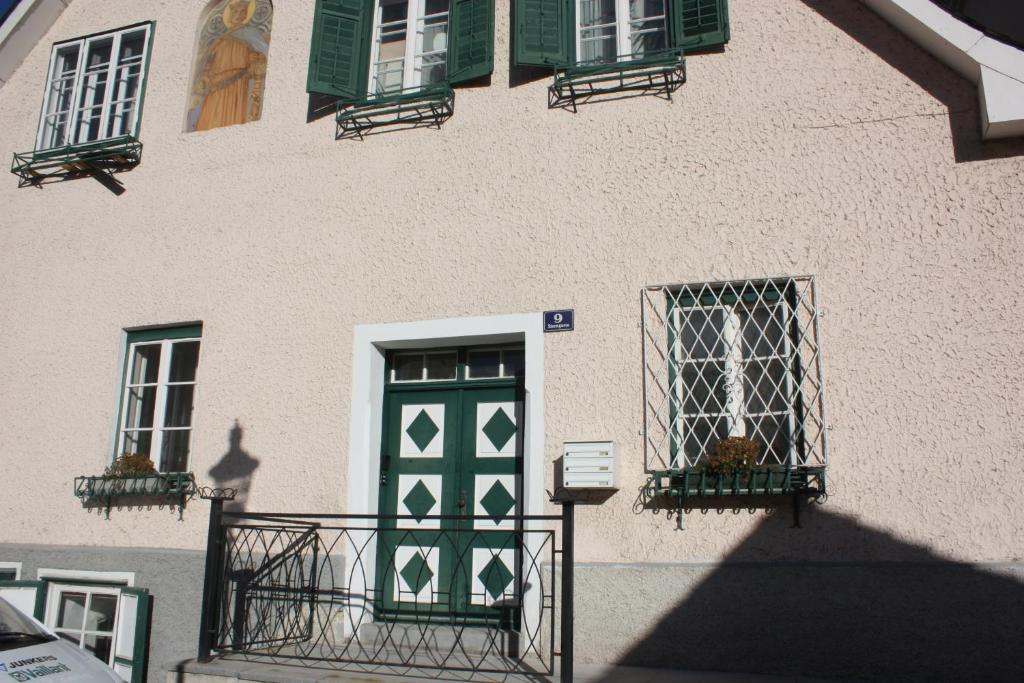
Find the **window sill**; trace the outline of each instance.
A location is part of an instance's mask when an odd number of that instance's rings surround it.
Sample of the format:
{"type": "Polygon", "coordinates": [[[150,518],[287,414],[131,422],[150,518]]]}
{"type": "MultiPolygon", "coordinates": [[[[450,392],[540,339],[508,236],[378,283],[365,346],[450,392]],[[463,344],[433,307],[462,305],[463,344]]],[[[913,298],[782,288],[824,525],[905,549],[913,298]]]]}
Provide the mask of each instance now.
{"type": "Polygon", "coordinates": [[[671,96],[686,80],[685,58],[680,50],[662,51],[637,58],[627,55],[612,62],[604,61],[578,62],[556,66],[554,81],[549,88],[549,108],[570,108],[575,112],[577,105],[600,96],[611,96],[610,99],[651,94],[671,100],[671,96]]]}
{"type": "Polygon", "coordinates": [[[22,153],[15,153],[12,161],[11,172],[20,178],[19,186],[36,185],[103,173],[110,174],[131,169],[141,162],[142,143],[133,136],[127,135],[100,141],[22,153]]]}
{"type": "Polygon", "coordinates": [[[406,89],[392,93],[368,96],[339,104],[336,116],[337,130],[335,139],[360,138],[373,133],[375,129],[386,126],[397,126],[401,128],[433,127],[438,128],[453,114],[454,91],[447,82],[406,89]]]}
{"type": "Polygon", "coordinates": [[[826,475],[824,466],[761,466],[748,471],[728,473],[710,473],[701,468],[671,469],[652,472],[647,488],[651,496],[679,499],[694,497],[747,496],[763,496],[797,494],[816,496],[826,496],[826,475]]]}
{"type": "Polygon", "coordinates": [[[74,494],[86,508],[105,508],[108,517],[112,506],[134,505],[138,506],[151,505],[170,505],[178,507],[180,516],[187,501],[196,495],[197,489],[193,472],[173,472],[121,477],[99,476],[77,476],[74,481],[74,494]]]}

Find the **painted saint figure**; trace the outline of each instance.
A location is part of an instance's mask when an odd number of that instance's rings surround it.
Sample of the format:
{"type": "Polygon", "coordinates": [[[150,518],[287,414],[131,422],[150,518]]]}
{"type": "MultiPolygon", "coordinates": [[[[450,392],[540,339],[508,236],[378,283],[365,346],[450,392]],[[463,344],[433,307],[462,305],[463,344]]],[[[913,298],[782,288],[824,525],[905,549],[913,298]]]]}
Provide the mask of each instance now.
{"type": "Polygon", "coordinates": [[[227,0],[221,4],[215,1],[202,18],[190,104],[186,126],[186,131],[198,131],[259,120],[261,112],[270,35],[271,8],[268,0],[227,0]],[[222,19],[223,27],[219,26],[218,18],[222,19]]]}

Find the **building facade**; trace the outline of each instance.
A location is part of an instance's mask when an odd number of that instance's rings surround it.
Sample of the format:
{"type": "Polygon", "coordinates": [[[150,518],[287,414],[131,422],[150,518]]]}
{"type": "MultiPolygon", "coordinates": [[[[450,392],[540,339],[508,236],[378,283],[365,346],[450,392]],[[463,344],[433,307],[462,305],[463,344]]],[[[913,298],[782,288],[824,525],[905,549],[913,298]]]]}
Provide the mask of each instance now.
{"type": "MultiPolygon", "coordinates": [[[[196,485],[237,490],[228,512],[412,515],[495,514],[491,531],[503,531],[502,514],[558,515],[565,443],[613,443],[617,490],[580,498],[575,510],[575,662],[877,679],[1020,680],[1024,575],[1020,481],[1023,286],[1024,148],[1000,79],[1021,83],[1008,71],[947,67],[882,8],[845,0],[614,3],[442,2],[189,2],[75,0],[59,10],[0,87],[0,151],[14,155],[13,175],[0,184],[1,449],[8,484],[0,542],[5,594],[133,680],[156,679],[197,652],[210,505],[180,476],[128,495],[97,478],[122,454],[146,454],[164,475],[191,473],[196,485]],[[544,311],[573,311],[573,329],[546,333],[544,311]]],[[[432,578],[453,570],[430,552],[406,553],[393,542],[394,607],[438,600],[432,578]]],[[[463,598],[483,615],[503,589],[476,603],[492,576],[475,564],[463,598]]],[[[491,547],[512,576],[522,568],[491,547]]]]}

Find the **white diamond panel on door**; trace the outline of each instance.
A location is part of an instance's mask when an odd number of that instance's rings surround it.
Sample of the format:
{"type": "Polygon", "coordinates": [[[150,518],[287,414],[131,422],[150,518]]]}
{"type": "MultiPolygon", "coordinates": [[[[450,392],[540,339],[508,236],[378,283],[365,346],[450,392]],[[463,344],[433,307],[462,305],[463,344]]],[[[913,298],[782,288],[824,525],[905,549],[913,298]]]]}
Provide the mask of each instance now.
{"type": "Polygon", "coordinates": [[[515,514],[515,474],[479,474],[475,476],[474,493],[474,506],[470,514],[477,516],[487,516],[491,519],[480,519],[474,520],[474,528],[480,530],[499,529],[514,530],[514,521],[510,519],[501,519],[505,516],[515,514]]]}
{"type": "Polygon", "coordinates": [[[438,587],[439,565],[439,548],[424,546],[401,546],[395,547],[394,564],[395,571],[394,592],[395,602],[429,604],[439,602],[438,587]]]}
{"type": "Polygon", "coordinates": [[[515,402],[499,402],[495,403],[478,403],[477,408],[476,437],[476,457],[514,457],[516,453],[516,434],[517,428],[515,408],[515,402]]]}
{"type": "Polygon", "coordinates": [[[504,603],[515,604],[514,567],[515,552],[511,549],[498,549],[474,548],[472,558],[472,578],[471,601],[473,605],[491,606],[504,603]]]}
{"type": "Polygon", "coordinates": [[[417,529],[437,529],[440,525],[440,520],[422,519],[427,516],[441,515],[442,487],[442,475],[418,474],[400,474],[398,480],[397,503],[396,514],[413,516],[416,520],[399,520],[397,524],[398,528],[417,529]]]}
{"type": "Polygon", "coordinates": [[[443,457],[445,413],[445,404],[423,404],[421,405],[403,405],[401,419],[400,458],[438,458],[443,457]]]}

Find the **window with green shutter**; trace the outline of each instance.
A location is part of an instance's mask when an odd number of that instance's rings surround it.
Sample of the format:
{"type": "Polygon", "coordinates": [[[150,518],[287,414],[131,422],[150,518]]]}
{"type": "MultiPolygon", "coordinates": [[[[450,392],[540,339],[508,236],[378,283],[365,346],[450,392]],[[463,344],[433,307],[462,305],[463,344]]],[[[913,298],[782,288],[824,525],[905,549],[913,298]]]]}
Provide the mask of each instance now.
{"type": "Polygon", "coordinates": [[[684,52],[704,50],[724,45],[729,39],[727,0],[515,0],[514,61],[520,65],[553,67],[557,75],[549,91],[549,106],[575,109],[577,104],[597,96],[628,92],[657,94],[668,97],[685,82],[684,52]]]}
{"type": "Polygon", "coordinates": [[[493,71],[494,53],[494,0],[317,0],[307,86],[307,91],[338,97],[339,138],[352,131],[360,137],[369,128],[392,123],[439,125],[451,114],[454,95],[450,86],[484,77],[493,71]]]}

